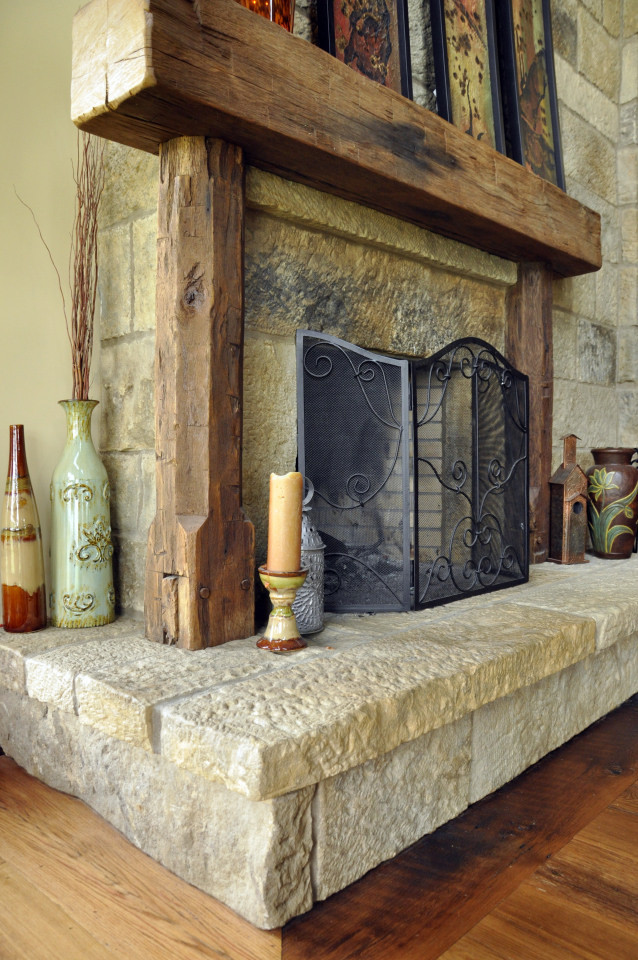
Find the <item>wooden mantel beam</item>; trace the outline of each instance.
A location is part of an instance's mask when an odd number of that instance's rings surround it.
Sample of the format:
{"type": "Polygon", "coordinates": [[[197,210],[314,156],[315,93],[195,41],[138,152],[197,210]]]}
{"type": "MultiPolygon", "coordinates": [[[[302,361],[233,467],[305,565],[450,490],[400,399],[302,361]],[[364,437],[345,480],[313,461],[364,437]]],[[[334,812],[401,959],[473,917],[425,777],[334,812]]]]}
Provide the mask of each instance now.
{"type": "Polygon", "coordinates": [[[243,514],[241,493],[244,174],[241,148],[223,142],[184,137],[169,142],[161,147],[158,219],[157,328],[156,339],[156,471],[157,511],[148,537],[145,602],[146,631],[149,638],[195,650],[253,634],[254,630],[254,528],[243,514]]]}
{"type": "Polygon", "coordinates": [[[246,162],[382,211],[511,260],[542,262],[559,275],[569,276],[594,271],[601,266],[600,217],[553,186],[414,103],[358,74],[321,50],[247,10],[233,0],[93,0],[74,17],[72,116],[77,126],[109,139],[155,153],[163,142],[185,135],[219,138],[243,148],[246,162]]]}

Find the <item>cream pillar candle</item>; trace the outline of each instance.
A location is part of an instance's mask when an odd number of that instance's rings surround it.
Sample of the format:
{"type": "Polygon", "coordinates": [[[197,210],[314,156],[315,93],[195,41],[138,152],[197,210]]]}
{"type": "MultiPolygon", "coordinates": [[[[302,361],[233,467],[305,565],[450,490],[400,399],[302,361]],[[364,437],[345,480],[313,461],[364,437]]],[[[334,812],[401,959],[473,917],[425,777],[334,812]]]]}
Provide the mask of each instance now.
{"type": "Polygon", "coordinates": [[[294,572],[300,570],[301,558],[301,535],[303,484],[302,475],[295,471],[282,476],[270,474],[269,526],[268,537],[267,570],[275,572],[294,572]]]}

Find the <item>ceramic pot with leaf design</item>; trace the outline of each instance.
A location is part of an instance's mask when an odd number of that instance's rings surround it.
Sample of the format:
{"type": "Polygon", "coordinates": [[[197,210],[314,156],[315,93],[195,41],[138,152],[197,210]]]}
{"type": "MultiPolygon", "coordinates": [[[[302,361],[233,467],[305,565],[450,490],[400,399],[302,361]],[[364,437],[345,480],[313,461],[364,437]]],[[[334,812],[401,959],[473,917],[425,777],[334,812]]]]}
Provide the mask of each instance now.
{"type": "Polygon", "coordinates": [[[595,464],[586,471],[588,482],[588,523],[594,553],[600,557],[610,559],[627,559],[631,555],[636,537],[638,517],[638,471],[631,461],[637,451],[632,448],[610,448],[591,449],[595,464]]]}
{"type": "Polygon", "coordinates": [[[91,416],[98,401],[86,400],[60,401],[66,415],[67,437],[64,451],[51,480],[51,579],[50,610],[53,626],[69,628],[101,626],[115,619],[115,601],[113,581],[110,512],[110,488],[106,470],[94,446],[91,434],[91,416]]]}

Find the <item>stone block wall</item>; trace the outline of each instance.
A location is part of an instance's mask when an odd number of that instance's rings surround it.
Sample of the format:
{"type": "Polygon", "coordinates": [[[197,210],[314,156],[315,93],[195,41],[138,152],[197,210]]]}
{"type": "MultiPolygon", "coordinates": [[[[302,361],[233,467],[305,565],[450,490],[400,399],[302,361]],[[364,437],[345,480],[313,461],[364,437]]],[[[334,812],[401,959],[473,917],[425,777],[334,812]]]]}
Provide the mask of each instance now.
{"type": "MultiPolygon", "coordinates": [[[[427,355],[460,336],[477,335],[503,350],[505,292],[516,276],[516,266],[380,214],[250,169],[247,176],[244,503],[257,532],[257,560],[265,555],[268,472],[294,469],[296,412],[294,334],[297,328],[315,329],[387,352],[427,355]],[[261,403],[266,393],[277,413],[265,429],[261,403]]],[[[638,445],[638,14],[634,0],[553,0],[554,47],[567,192],[602,215],[603,267],[597,274],[554,282],[554,347],[555,355],[554,462],[559,464],[563,434],[577,433],[581,464],[588,466],[593,445],[638,445]]],[[[113,488],[113,526],[116,551],[116,586],[120,610],[142,616],[146,533],[154,511],[154,430],[153,385],[157,158],[108,143],[108,184],[101,221],[101,304],[102,450],[113,488]]],[[[426,55],[429,27],[422,15],[423,0],[412,0],[410,11],[415,100],[427,105],[431,82],[426,55]]],[[[311,2],[297,3],[295,32],[311,40],[314,29],[311,2]]]]}
{"type": "Polygon", "coordinates": [[[636,242],[638,219],[638,8],[633,0],[553,0],[553,34],[562,141],[568,193],[601,214],[603,264],[599,273],[554,282],[554,466],[561,462],[561,437],[572,431],[580,437],[579,459],[584,468],[592,462],[590,447],[615,445],[638,446],[638,246],[636,242]]]}
{"type": "Polygon", "coordinates": [[[114,548],[114,573],[118,608],[141,618],[143,611],[144,575],[147,531],[155,511],[154,390],[155,296],[158,159],[154,156],[108,143],[106,149],[107,178],[102,207],[99,251],[100,267],[101,342],[100,369],[102,384],[101,422],[101,452],[112,486],[111,513],[114,548]]]}

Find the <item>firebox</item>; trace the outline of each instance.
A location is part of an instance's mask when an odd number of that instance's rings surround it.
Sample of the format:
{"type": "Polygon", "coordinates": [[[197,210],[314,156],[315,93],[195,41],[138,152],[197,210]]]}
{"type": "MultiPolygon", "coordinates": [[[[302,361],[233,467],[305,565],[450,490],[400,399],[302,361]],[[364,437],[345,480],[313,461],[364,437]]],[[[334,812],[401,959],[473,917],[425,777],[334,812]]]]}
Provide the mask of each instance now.
{"type": "Polygon", "coordinates": [[[476,339],[459,339],[429,358],[388,357],[316,331],[297,331],[298,468],[314,489],[311,517],[325,544],[325,608],[337,612],[373,612],[417,609],[521,583],[528,580],[528,378],[514,368],[489,343],[476,339]]]}

